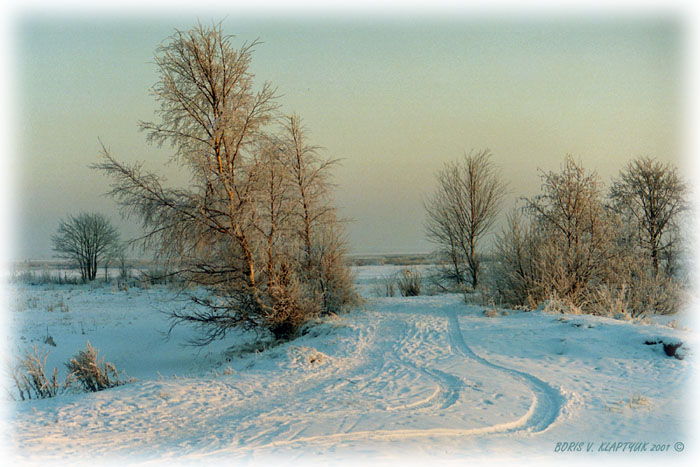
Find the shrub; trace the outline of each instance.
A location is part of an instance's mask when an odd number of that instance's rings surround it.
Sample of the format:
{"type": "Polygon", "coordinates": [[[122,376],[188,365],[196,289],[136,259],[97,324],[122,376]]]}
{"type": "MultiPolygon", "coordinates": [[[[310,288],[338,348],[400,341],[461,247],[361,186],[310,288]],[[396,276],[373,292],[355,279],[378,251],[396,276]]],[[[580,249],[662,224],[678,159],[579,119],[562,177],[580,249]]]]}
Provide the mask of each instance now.
{"type": "Polygon", "coordinates": [[[403,268],[397,275],[396,284],[402,296],[406,297],[413,296],[417,296],[421,295],[422,283],[422,278],[420,272],[416,269],[403,268]]]}
{"type": "Polygon", "coordinates": [[[24,357],[20,359],[19,365],[13,368],[13,378],[18,389],[21,400],[50,398],[56,396],[61,388],[57,380],[57,370],[55,367],[50,378],[46,376],[45,365],[49,352],[41,354],[34,345],[32,354],[27,350],[24,357]]]}
{"type": "MultiPolygon", "coordinates": [[[[52,273],[52,269],[44,269],[39,272],[35,272],[31,270],[12,271],[11,273],[9,281],[18,283],[34,285],[47,284],[67,284],[76,285],[82,282],[80,277],[68,277],[67,273],[64,271],[62,276],[60,272],[52,273]]],[[[51,268],[47,264],[46,268],[51,268]]]]}
{"type": "Polygon", "coordinates": [[[612,316],[623,315],[628,315],[632,318],[642,318],[649,314],[671,314],[676,312],[680,307],[682,299],[682,290],[679,284],[671,278],[646,272],[641,274],[624,276],[619,277],[617,282],[602,284],[591,294],[587,308],[595,310],[595,314],[612,316]]]}
{"type": "Polygon", "coordinates": [[[117,386],[123,384],[114,365],[108,362],[105,363],[103,359],[97,360],[99,350],[92,347],[88,340],[86,350],[80,350],[66,365],[69,372],[66,382],[66,386],[72,386],[75,382],[84,390],[88,392],[95,392],[117,386]]]}
{"type": "MultiPolygon", "coordinates": [[[[32,352],[27,350],[24,357],[20,359],[19,364],[12,368],[12,376],[18,390],[21,400],[41,399],[55,397],[59,392],[77,384],[79,388],[87,392],[94,392],[123,384],[131,381],[131,379],[121,380],[115,367],[112,363],[106,363],[102,360],[97,360],[98,350],[94,349],[88,341],[86,350],[78,352],[66,365],[69,372],[63,385],[58,384],[58,369],[54,368],[49,378],[45,369],[46,362],[49,352],[40,353],[35,345],[32,352]]],[[[53,339],[47,332],[46,343],[55,346],[53,339]]]]}
{"type": "Polygon", "coordinates": [[[494,307],[493,308],[487,309],[483,311],[483,315],[486,317],[491,318],[500,316],[507,313],[503,312],[503,314],[498,308],[494,307]]]}

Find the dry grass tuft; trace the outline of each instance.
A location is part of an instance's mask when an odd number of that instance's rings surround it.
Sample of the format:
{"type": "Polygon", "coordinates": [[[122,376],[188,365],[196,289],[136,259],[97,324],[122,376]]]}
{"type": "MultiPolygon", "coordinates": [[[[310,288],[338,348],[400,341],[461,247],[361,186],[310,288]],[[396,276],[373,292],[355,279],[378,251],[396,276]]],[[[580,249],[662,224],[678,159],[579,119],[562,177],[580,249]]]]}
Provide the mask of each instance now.
{"type": "Polygon", "coordinates": [[[119,379],[119,375],[114,365],[108,362],[105,363],[103,359],[97,360],[99,350],[92,347],[88,340],[86,350],[79,351],[66,365],[69,372],[67,379],[66,386],[71,386],[76,384],[89,393],[99,391],[124,384],[124,382],[119,379]]]}

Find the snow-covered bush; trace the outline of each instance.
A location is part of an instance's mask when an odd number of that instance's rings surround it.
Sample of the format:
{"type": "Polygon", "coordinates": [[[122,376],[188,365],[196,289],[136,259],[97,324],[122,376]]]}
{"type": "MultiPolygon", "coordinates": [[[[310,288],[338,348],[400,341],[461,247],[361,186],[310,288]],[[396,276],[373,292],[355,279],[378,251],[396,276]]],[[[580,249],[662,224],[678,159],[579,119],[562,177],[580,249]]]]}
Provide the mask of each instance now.
{"type": "Polygon", "coordinates": [[[497,308],[499,307],[492,306],[492,307],[484,310],[483,313],[484,316],[490,318],[502,316],[507,316],[509,315],[508,311],[497,308]]]}
{"type": "Polygon", "coordinates": [[[65,271],[62,275],[59,273],[52,273],[48,265],[44,267],[46,268],[39,271],[34,271],[25,269],[12,271],[9,277],[9,282],[34,285],[45,284],[67,284],[74,285],[82,283],[81,277],[75,277],[69,276],[65,271]]]}
{"type": "Polygon", "coordinates": [[[590,299],[591,305],[601,314],[612,316],[628,314],[632,318],[637,318],[649,314],[672,314],[680,308],[683,295],[683,290],[679,283],[669,277],[665,277],[661,274],[654,276],[651,272],[635,277],[630,275],[613,284],[603,284],[595,290],[590,299]]]}
{"type": "Polygon", "coordinates": [[[120,381],[118,371],[112,363],[104,362],[104,359],[97,360],[99,350],[92,347],[88,340],[86,350],[80,350],[66,365],[69,372],[66,382],[66,387],[77,385],[87,392],[95,392],[124,384],[124,381],[120,381]]]}

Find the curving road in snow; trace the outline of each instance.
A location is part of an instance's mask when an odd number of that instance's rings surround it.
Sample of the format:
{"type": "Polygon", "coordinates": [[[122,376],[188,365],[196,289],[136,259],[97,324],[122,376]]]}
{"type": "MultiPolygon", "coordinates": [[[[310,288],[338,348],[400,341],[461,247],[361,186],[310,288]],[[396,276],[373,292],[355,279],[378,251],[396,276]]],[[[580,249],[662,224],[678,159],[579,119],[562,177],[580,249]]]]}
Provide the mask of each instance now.
{"type": "MultiPolygon", "coordinates": [[[[474,427],[458,427],[446,426],[429,428],[354,430],[308,437],[294,436],[287,439],[270,441],[261,447],[276,447],[294,444],[331,444],[352,440],[356,441],[413,439],[446,436],[450,437],[519,432],[536,433],[547,430],[557,419],[566,400],[562,393],[534,375],[492,363],[474,353],[464,341],[455,309],[445,311],[451,356],[470,360],[482,366],[482,370],[499,373],[525,384],[531,392],[531,404],[525,413],[512,413],[512,419],[490,425],[474,427]]],[[[413,348],[410,353],[405,351],[407,344],[420,342],[422,347],[428,347],[432,344],[415,329],[415,322],[413,326],[401,326],[402,335],[396,336],[398,343],[384,355],[386,362],[398,362],[406,372],[415,372],[435,385],[435,390],[426,398],[409,398],[394,405],[387,406],[385,410],[399,412],[393,415],[400,417],[402,411],[411,415],[427,411],[437,414],[441,411],[451,411],[469,387],[459,375],[437,369],[434,361],[417,365],[414,360],[420,356],[413,348]]],[[[431,322],[436,317],[426,312],[419,323],[431,322]]],[[[384,323],[384,328],[397,329],[396,322],[384,323]]],[[[378,376],[369,370],[365,376],[366,381],[378,376]]],[[[383,318],[389,320],[402,320],[400,315],[383,318]]],[[[356,373],[355,378],[361,376],[356,373]]]]}

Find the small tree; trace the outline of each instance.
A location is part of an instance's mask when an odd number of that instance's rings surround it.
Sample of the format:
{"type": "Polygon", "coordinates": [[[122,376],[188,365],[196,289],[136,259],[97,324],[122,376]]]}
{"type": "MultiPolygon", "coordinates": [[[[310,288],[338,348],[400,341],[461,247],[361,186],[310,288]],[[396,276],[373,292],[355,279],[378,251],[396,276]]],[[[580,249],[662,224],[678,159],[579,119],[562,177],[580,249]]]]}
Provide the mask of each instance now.
{"type": "Polygon", "coordinates": [[[119,267],[119,279],[123,281],[129,279],[129,268],[127,264],[127,244],[123,244],[116,250],[116,257],[118,261],[119,267]]]}
{"type": "Polygon", "coordinates": [[[57,256],[75,262],[80,269],[82,281],[91,281],[95,279],[99,264],[111,257],[114,250],[119,243],[119,232],[104,215],[97,213],[82,213],[77,216],[71,216],[66,220],[61,221],[56,233],[52,236],[53,250],[57,252],[57,256]]]}
{"type": "Polygon", "coordinates": [[[495,220],[506,191],[504,182],[499,179],[495,166],[490,161],[491,154],[488,149],[467,155],[460,161],[447,163],[437,175],[438,181],[438,189],[425,203],[427,214],[426,230],[429,239],[438,245],[449,263],[452,278],[460,287],[468,278],[473,289],[478,285],[481,268],[481,261],[478,250],[479,242],[492,226],[495,220]]]}
{"type": "Polygon", "coordinates": [[[630,232],[644,249],[651,261],[654,275],[658,274],[660,260],[667,258],[667,270],[670,270],[679,247],[678,223],[680,214],[689,208],[686,200],[688,189],[677,173],[677,169],[670,164],[664,164],[649,158],[643,157],[632,161],[621,172],[618,180],[614,181],[610,189],[610,196],[615,210],[627,219],[635,228],[630,232]]]}
{"type": "Polygon", "coordinates": [[[123,243],[117,240],[112,246],[109,250],[105,253],[103,262],[104,278],[105,282],[109,282],[109,268],[114,262],[121,261],[122,266],[125,258],[125,254],[124,250],[127,246],[123,243]]]}

